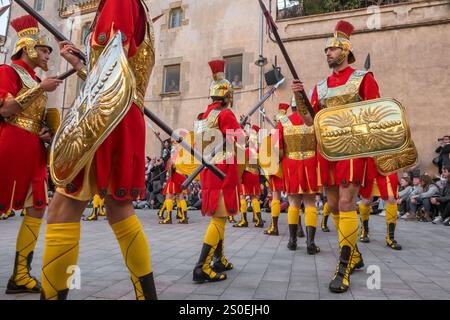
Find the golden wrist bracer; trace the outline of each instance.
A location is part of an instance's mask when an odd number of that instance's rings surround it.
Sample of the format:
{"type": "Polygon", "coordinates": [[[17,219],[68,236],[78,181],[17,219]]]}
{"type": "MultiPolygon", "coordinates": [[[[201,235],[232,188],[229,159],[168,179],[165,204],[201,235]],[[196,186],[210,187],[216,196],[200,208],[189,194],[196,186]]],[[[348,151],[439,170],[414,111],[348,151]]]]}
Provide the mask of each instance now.
{"type": "Polygon", "coordinates": [[[84,81],[86,81],[88,73],[87,74],[87,70],[84,66],[83,68],[77,71],[77,73],[78,77],[82,79],[84,81]]]}

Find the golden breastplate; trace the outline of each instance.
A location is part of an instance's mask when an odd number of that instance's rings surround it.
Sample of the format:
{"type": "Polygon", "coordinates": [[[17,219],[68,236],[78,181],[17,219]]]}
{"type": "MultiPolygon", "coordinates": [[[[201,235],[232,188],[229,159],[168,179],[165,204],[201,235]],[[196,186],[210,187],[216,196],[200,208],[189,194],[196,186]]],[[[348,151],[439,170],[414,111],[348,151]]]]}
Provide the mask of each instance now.
{"type": "MultiPolygon", "coordinates": [[[[202,120],[198,120],[194,122],[194,132],[196,136],[196,141],[201,141],[201,148],[203,156],[208,156],[214,150],[211,146],[212,144],[216,145],[217,143],[214,137],[216,137],[220,131],[219,122],[219,116],[220,112],[225,109],[219,108],[221,109],[215,109],[210,112],[207,118],[202,120]],[[213,130],[217,130],[217,132],[212,132],[213,130]]],[[[210,163],[220,163],[234,155],[234,153],[222,150],[217,152],[213,159],[210,163]]]]}
{"type": "Polygon", "coordinates": [[[316,150],[316,139],[313,126],[299,125],[293,125],[289,119],[290,118],[286,117],[281,120],[283,127],[283,136],[284,152],[286,157],[293,160],[304,160],[309,158],[315,156],[316,150]]]}
{"type": "MultiPolygon", "coordinates": [[[[26,109],[17,114],[6,119],[7,122],[30,132],[34,134],[39,134],[41,128],[45,113],[45,109],[47,104],[48,99],[46,94],[43,94],[33,101],[33,103],[26,109]]],[[[25,69],[17,65],[11,64],[12,68],[16,71],[20,78],[22,82],[22,89],[19,91],[18,96],[24,93],[38,84],[29,74],[25,69]]]]}
{"type": "Polygon", "coordinates": [[[362,100],[359,94],[359,89],[362,81],[367,73],[367,71],[363,71],[355,70],[352,74],[345,85],[332,88],[328,88],[327,79],[326,79],[318,84],[317,87],[318,96],[321,108],[328,108],[358,102],[362,100]]]}

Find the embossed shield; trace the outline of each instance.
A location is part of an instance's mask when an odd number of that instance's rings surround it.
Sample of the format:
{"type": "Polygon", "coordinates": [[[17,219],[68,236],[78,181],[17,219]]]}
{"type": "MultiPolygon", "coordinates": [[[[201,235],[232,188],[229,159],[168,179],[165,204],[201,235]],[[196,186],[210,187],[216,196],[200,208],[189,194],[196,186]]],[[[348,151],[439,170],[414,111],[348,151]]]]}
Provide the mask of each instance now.
{"type": "Polygon", "coordinates": [[[122,36],[119,31],[110,41],[98,59],[95,65],[90,72],[80,95],[75,101],[56,134],[50,151],[50,168],[52,179],[57,186],[63,187],[70,183],[93,156],[98,148],[123,118],[129,109],[135,97],[135,77],[130,67],[122,45],[122,36]]]}
{"type": "Polygon", "coordinates": [[[411,135],[404,108],[396,99],[387,98],[371,100],[321,110],[315,117],[314,124],[317,142],[320,151],[325,158],[332,161],[366,157],[375,157],[385,155],[397,154],[402,152],[412,145],[411,135]]]}
{"type": "Polygon", "coordinates": [[[383,175],[387,176],[394,172],[412,167],[417,164],[418,154],[415,145],[411,139],[411,144],[408,145],[398,153],[389,154],[385,154],[374,157],[377,168],[379,172],[383,175]]]}

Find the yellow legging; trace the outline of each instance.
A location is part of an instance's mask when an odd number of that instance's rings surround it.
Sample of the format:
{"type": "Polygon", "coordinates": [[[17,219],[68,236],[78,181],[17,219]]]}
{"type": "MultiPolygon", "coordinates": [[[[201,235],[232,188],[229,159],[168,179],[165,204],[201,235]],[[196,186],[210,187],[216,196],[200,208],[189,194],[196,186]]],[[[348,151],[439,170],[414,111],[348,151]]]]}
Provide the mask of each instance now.
{"type": "Polygon", "coordinates": [[[30,216],[26,215],[23,219],[17,238],[16,244],[17,262],[17,269],[15,270],[14,279],[17,285],[24,285],[28,288],[32,288],[36,286],[37,282],[29,275],[29,271],[27,265],[27,259],[31,252],[33,252],[35,248],[39,234],[42,219],[34,218],[30,216]]]}
{"type": "Polygon", "coordinates": [[[279,217],[281,213],[281,204],[280,200],[272,200],[271,205],[271,216],[274,217],[279,217]]]}
{"type": "Polygon", "coordinates": [[[135,289],[136,300],[145,300],[144,292],[140,282],[140,278],[150,274],[152,271],[151,265],[150,250],[147,238],[140,222],[136,215],[133,215],[110,226],[115,234],[120,246],[121,251],[127,267],[131,276],[131,279],[135,289]]]}
{"type": "Polygon", "coordinates": [[[305,223],[306,227],[314,227],[314,229],[317,225],[317,219],[318,211],[316,207],[315,206],[313,207],[305,207],[305,223]]]}
{"type": "Polygon", "coordinates": [[[46,229],[45,244],[43,259],[42,276],[42,296],[47,300],[55,300],[62,299],[67,294],[68,286],[68,280],[71,275],[69,272],[69,267],[77,265],[79,249],[80,231],[80,222],[68,223],[48,224],[46,229]]]}
{"type": "Polygon", "coordinates": [[[299,220],[300,209],[298,207],[290,206],[289,205],[288,212],[288,224],[298,224],[299,220]]]}

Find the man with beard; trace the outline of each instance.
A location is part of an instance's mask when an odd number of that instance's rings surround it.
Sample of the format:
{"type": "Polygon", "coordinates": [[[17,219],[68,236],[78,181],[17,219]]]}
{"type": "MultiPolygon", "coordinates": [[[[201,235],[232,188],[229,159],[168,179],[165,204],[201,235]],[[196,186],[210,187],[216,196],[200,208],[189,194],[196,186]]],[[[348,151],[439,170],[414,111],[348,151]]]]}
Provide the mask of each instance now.
{"type": "MultiPolygon", "coordinates": [[[[362,258],[356,246],[358,234],[358,221],[356,203],[357,196],[365,175],[366,159],[356,159],[337,161],[329,161],[318,154],[318,184],[326,188],[328,203],[337,227],[339,236],[340,253],[339,260],[334,276],[329,286],[330,291],[340,293],[347,291],[350,285],[350,274],[353,269],[363,266],[362,258]]],[[[350,37],[354,29],[353,25],[345,21],[339,21],[335,29],[334,35],[327,42],[325,49],[328,65],[333,71],[332,75],[317,84],[312,92],[311,103],[316,110],[366,100],[375,99],[380,97],[378,86],[371,72],[355,70],[349,66],[356,61],[354,54],[350,37]]],[[[306,125],[313,125],[313,118],[309,115],[302,99],[297,99],[297,103],[306,125]]],[[[295,79],[291,89],[298,95],[303,89],[303,84],[295,79]]]]}

